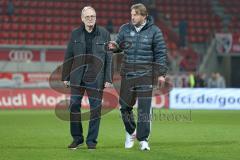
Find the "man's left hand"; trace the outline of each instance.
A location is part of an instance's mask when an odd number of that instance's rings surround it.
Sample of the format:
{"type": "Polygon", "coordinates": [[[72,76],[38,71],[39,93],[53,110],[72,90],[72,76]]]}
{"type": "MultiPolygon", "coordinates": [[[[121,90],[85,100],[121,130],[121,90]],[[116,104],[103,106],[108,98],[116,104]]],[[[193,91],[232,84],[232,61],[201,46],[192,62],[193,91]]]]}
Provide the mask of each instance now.
{"type": "Polygon", "coordinates": [[[165,77],[163,76],[159,76],[158,79],[158,84],[160,85],[157,85],[161,88],[164,87],[165,79],[165,77]]]}
{"type": "Polygon", "coordinates": [[[159,81],[163,81],[164,82],[165,81],[165,77],[163,76],[159,76],[158,79],[159,81]]]}
{"type": "Polygon", "coordinates": [[[104,87],[107,88],[109,88],[113,86],[113,84],[108,82],[105,82],[105,83],[104,87]]]}

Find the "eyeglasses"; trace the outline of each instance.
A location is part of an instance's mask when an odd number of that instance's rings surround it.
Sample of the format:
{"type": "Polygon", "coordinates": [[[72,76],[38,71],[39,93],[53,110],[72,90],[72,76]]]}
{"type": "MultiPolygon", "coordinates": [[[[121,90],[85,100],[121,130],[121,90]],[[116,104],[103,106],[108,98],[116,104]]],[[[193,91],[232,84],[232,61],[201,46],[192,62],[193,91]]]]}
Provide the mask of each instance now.
{"type": "Polygon", "coordinates": [[[93,15],[90,16],[86,16],[85,19],[87,20],[91,19],[95,19],[97,17],[93,15]]]}

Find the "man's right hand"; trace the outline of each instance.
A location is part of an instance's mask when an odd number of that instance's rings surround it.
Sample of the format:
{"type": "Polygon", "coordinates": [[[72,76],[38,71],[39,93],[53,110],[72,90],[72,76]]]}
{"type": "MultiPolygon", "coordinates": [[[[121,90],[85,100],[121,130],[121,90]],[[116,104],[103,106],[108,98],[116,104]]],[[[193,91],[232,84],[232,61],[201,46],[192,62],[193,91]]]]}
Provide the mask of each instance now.
{"type": "Polygon", "coordinates": [[[109,50],[116,50],[118,47],[117,48],[118,44],[114,41],[109,41],[108,46],[109,50]]]}
{"type": "Polygon", "coordinates": [[[66,88],[70,87],[70,81],[63,81],[64,85],[66,88]]]}

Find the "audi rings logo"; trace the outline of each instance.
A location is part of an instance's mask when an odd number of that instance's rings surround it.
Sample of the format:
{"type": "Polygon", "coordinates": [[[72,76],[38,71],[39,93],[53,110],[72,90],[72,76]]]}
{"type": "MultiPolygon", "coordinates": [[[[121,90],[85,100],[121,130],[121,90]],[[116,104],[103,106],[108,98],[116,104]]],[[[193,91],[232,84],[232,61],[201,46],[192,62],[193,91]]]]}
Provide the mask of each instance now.
{"type": "Polygon", "coordinates": [[[29,62],[33,59],[33,55],[32,51],[28,50],[11,50],[9,54],[9,59],[12,61],[16,61],[20,62],[18,61],[25,62],[29,62]]]}

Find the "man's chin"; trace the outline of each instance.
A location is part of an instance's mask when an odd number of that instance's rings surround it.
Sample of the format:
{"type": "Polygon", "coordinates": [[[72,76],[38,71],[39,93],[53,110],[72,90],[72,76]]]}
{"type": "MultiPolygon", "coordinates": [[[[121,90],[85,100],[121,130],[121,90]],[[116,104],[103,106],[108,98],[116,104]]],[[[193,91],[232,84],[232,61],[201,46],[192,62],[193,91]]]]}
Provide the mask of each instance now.
{"type": "Polygon", "coordinates": [[[136,23],[132,22],[132,23],[135,27],[139,27],[141,24],[140,23],[136,23]]]}
{"type": "Polygon", "coordinates": [[[89,24],[88,27],[94,27],[94,24],[89,24]]]}
{"type": "Polygon", "coordinates": [[[137,24],[139,23],[133,25],[136,27],[142,26],[140,25],[142,24],[137,24]]]}
{"type": "Polygon", "coordinates": [[[138,23],[133,23],[132,21],[132,23],[135,27],[137,24],[138,23]]]}

